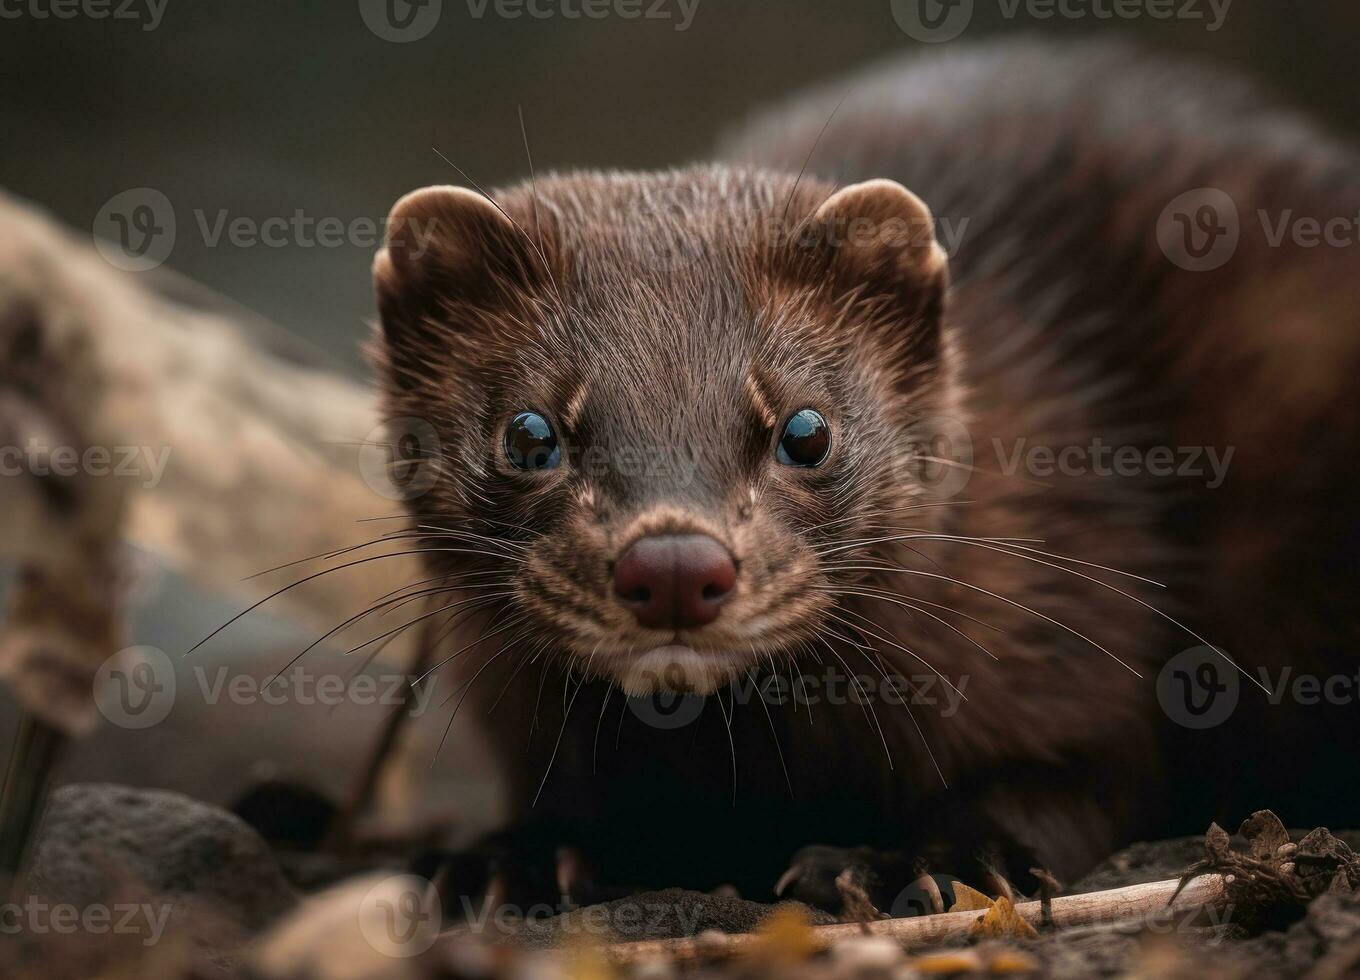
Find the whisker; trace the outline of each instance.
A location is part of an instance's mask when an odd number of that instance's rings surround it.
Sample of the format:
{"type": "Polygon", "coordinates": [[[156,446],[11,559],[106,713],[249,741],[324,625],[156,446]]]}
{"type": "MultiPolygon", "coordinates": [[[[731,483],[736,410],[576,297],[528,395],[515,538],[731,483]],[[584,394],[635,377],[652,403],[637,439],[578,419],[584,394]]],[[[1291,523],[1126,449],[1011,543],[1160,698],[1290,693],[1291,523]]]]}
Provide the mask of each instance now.
{"type": "MultiPolygon", "coordinates": [[[[873,633],[872,636],[876,639],[881,640],[908,654],[937,676],[942,682],[955,691],[966,701],[967,699],[959,689],[944,675],[914,651],[888,636],[881,633],[873,633]]],[[[859,631],[861,628],[842,620],[833,610],[827,614],[837,620],[859,631]]]]}
{"type": "Polygon", "coordinates": [[[833,109],[814,141],[789,193],[780,221],[782,227],[786,224],[790,208],[798,187],[804,177],[818,146],[829,127],[850,93],[847,92],[833,109]]]}
{"type": "Polygon", "coordinates": [[[522,104],[517,106],[517,111],[526,158],[530,174],[531,189],[532,214],[534,225],[534,231],[539,251],[543,253],[541,230],[539,220],[538,198],[536,186],[536,176],[532,157],[529,146],[523,109],[522,104]]]}
{"type": "MultiPolygon", "coordinates": [[[[379,618],[385,618],[397,610],[408,604],[433,595],[477,588],[500,587],[508,587],[511,583],[507,580],[489,583],[469,584],[464,579],[455,583],[414,592],[404,595],[393,596],[391,601],[395,603],[382,612],[379,618]]],[[[494,571],[485,574],[499,574],[494,571]]],[[[500,595],[506,593],[496,593],[500,595]]]]}
{"type": "MultiPolygon", "coordinates": [[[[729,744],[732,774],[732,805],[736,806],[737,799],[738,777],[735,744],[731,726],[732,718],[727,709],[723,704],[720,692],[716,692],[714,696],[724,720],[729,744]]],[[[733,693],[732,715],[735,713],[735,693],[733,693]]],[[[731,690],[731,684],[729,680],[729,690],[731,690]]]]}
{"type": "MultiPolygon", "coordinates": [[[[290,660],[281,670],[277,671],[264,683],[267,686],[298,662],[302,657],[329,638],[362,619],[377,612],[385,603],[380,603],[365,610],[351,617],[311,642],[308,646],[290,660]]],[[[433,593],[448,590],[429,590],[433,593]]],[[[387,602],[396,602],[398,599],[391,599],[387,602]]]]}
{"type": "Polygon", "coordinates": [[[188,656],[224,630],[251,612],[280,595],[320,577],[373,561],[391,558],[443,552],[468,553],[466,549],[446,548],[430,548],[403,551],[381,555],[369,556],[316,572],[309,575],[277,590],[252,604],[215,629],[188,649],[184,655],[188,656]]]}
{"type": "Polygon", "coordinates": [[[884,732],[871,699],[868,696],[858,678],[839,654],[828,643],[828,649],[837,660],[860,692],[860,696],[865,710],[866,718],[872,716],[872,724],[879,736],[886,757],[889,763],[889,769],[895,771],[895,764],[884,732]]]}
{"type": "MultiPolygon", "coordinates": [[[[936,541],[961,544],[1025,558],[1031,555],[1038,555],[1058,561],[1068,562],[1132,579],[1161,588],[1166,588],[1164,583],[1135,573],[1062,554],[1026,546],[1023,542],[1034,539],[969,537],[953,535],[926,535],[912,540],[936,541]],[[1027,554],[1013,554],[1016,550],[1027,554]]],[[[1071,569],[1050,565],[1063,571],[1080,574],[1071,569]]],[[[1040,564],[1048,564],[1037,559],[1031,559],[1040,564]]],[[[1091,579],[1101,585],[1106,583],[1091,579]]]]}
{"type": "Polygon", "coordinates": [[[1112,585],[1073,569],[1068,569],[1026,555],[1012,555],[1060,570],[1083,579],[1126,598],[1169,622],[1203,645],[1208,647],[1269,696],[1271,692],[1267,686],[1241,666],[1223,650],[1208,641],[1182,622],[1142,599],[1112,585]]]}
{"type": "MultiPolygon", "coordinates": [[[[946,778],[924,731],[911,708],[910,699],[906,699],[903,704],[909,719],[921,741],[922,746],[926,752],[941,781],[943,787],[947,790],[949,786],[946,778]]],[[[888,685],[893,683],[885,671],[881,657],[874,650],[878,668],[888,685]]],[[[852,645],[860,649],[860,654],[868,660],[868,652],[852,641],[852,645]]],[[[920,694],[908,681],[907,685],[913,696],[920,694]]],[[[858,632],[859,628],[849,624],[858,632]]]]}
{"type": "MultiPolygon", "coordinates": [[[[504,645],[485,661],[478,669],[464,687],[462,695],[451,713],[431,763],[431,769],[436,763],[449,734],[459,709],[477,680],[486,669],[502,654],[508,646],[504,645]]],[[[444,699],[446,704],[448,699],[444,699]]]]}
{"type": "Polygon", "coordinates": [[[463,653],[473,648],[486,640],[503,633],[522,624],[524,618],[520,616],[504,624],[491,632],[482,634],[473,640],[428,669],[413,681],[412,686],[419,683],[463,653]]]}
{"type": "MultiPolygon", "coordinates": [[[[872,593],[846,590],[843,594],[854,595],[891,602],[897,604],[926,616],[946,627],[996,661],[1000,659],[986,647],[944,619],[924,609],[899,599],[888,593],[872,593]]],[[[855,615],[860,615],[847,608],[841,607],[842,611],[855,615]]]]}
{"type": "Polygon", "coordinates": [[[617,683],[611,680],[603,699],[595,730],[592,751],[592,774],[598,774],[598,747],[601,728],[612,693],[617,683]]]}
{"type": "Polygon", "coordinates": [[[419,623],[453,609],[472,603],[480,605],[488,603],[499,597],[511,595],[513,593],[496,593],[488,595],[480,595],[448,604],[430,612],[425,613],[413,620],[402,624],[347,651],[347,655],[353,653],[389,636],[395,635],[419,623]]]}
{"type": "MultiPolygon", "coordinates": [[[[531,809],[535,807],[545,787],[554,765],[569,719],[571,710],[581,690],[585,685],[584,679],[572,696],[565,710],[562,724],[552,751],[548,765],[531,805],[531,809]]],[[[568,682],[570,678],[568,673],[568,682]]]]}
{"type": "Polygon", "coordinates": [[[970,500],[948,500],[946,501],[919,501],[888,508],[875,508],[870,514],[853,514],[820,523],[807,529],[804,533],[809,534],[842,524],[860,520],[871,520],[893,514],[910,513],[935,508],[947,507],[952,508],[970,505],[977,502],[970,500]]]}
{"type": "MultiPolygon", "coordinates": [[[[526,654],[520,660],[496,698],[488,709],[487,714],[493,713],[506,694],[524,666],[532,661],[530,656],[526,654]]],[[[549,642],[547,637],[539,640],[532,649],[539,650],[549,642]]]]}
{"type": "MultiPolygon", "coordinates": [[[[976,585],[945,575],[900,567],[888,570],[898,573],[916,575],[935,579],[959,586],[988,596],[1026,612],[1058,628],[1075,636],[1104,653],[1135,676],[1142,679],[1143,675],[1099,643],[1075,629],[1023,604],[976,585]]],[[[880,568],[874,571],[885,571],[880,568]]]]}
{"type": "MultiPolygon", "coordinates": [[[[1034,557],[1033,554],[1017,554],[1006,547],[1019,549],[1059,560],[1096,568],[1135,579],[1162,588],[1166,587],[1161,583],[1138,575],[1080,560],[1017,545],[997,546],[988,541],[950,536],[930,536],[934,540],[950,541],[1022,559],[1075,576],[1123,597],[1169,622],[1203,645],[1208,647],[1264,692],[1270,694],[1266,685],[1237,663],[1235,659],[1179,620],[1148,602],[1111,584],[1076,570],[1034,557]]],[[[1141,679],[1141,674],[1102,646],[1079,632],[1020,604],[966,583],[944,577],[955,584],[972,588],[1017,606],[1081,638],[1104,652],[1141,679]]],[[[924,575],[931,574],[899,567],[895,570],[924,575]]]]}
{"type": "Polygon", "coordinates": [[[553,288],[553,292],[561,310],[567,310],[567,304],[561,293],[545,253],[520,225],[504,209],[495,199],[463,170],[455,164],[436,147],[431,147],[441,159],[455,170],[499,211],[503,217],[515,227],[538,256],[553,288]]]}
{"type": "Polygon", "coordinates": [[[757,683],[753,671],[748,670],[747,676],[756,690],[755,695],[762,706],[774,741],[776,751],[789,793],[790,799],[794,799],[795,795],[781,746],[779,737],[770,712],[769,707],[764,698],[760,696],[757,683]]]}

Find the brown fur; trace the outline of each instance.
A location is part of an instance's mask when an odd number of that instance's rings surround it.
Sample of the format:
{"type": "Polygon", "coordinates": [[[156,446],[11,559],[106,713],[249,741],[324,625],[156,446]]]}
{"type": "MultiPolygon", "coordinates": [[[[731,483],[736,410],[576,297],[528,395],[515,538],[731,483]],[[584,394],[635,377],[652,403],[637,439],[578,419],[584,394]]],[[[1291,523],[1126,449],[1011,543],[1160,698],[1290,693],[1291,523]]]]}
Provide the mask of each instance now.
{"type": "MultiPolygon", "coordinates": [[[[1348,490],[1359,418],[1346,383],[1360,364],[1360,261],[1350,256],[1244,246],[1218,273],[1181,273],[1156,250],[1157,215],[1180,191],[1209,184],[1231,190],[1249,223],[1254,206],[1357,211],[1355,158],[1295,121],[1234,94],[1199,101],[1204,79],[1124,52],[1018,48],[881,71],[857,82],[801,181],[794,178],[835,100],[813,98],[754,126],[730,153],[745,163],[650,174],[570,174],[496,192],[496,208],[437,190],[398,205],[397,216],[439,221],[441,247],[419,259],[392,249],[375,266],[384,335],[375,348],[390,415],[427,418],[444,439],[435,489],[415,504],[435,548],[455,534],[480,535],[483,565],[507,596],[467,619],[460,648],[486,630],[502,632],[451,661],[502,754],[519,817],[593,850],[609,878],[655,884],[768,886],[797,847],[815,842],[945,854],[997,833],[1068,874],[1134,835],[1168,829],[1177,802],[1200,824],[1216,814],[1208,779],[1180,775],[1189,756],[1245,747],[1264,716],[1313,739],[1343,723],[1340,710],[1269,712],[1248,681],[1233,725],[1188,737],[1160,713],[1152,687],[1163,662],[1204,636],[1245,665],[1306,663],[1319,672],[1344,668],[1355,629],[1338,604],[1353,586],[1357,517],[1348,490]],[[725,543],[741,567],[737,590],[715,624],[678,639],[712,658],[724,681],[822,670],[963,682],[968,700],[954,717],[928,705],[763,706],[710,697],[699,722],[678,732],[652,729],[625,713],[615,687],[637,654],[669,640],[638,628],[610,595],[610,562],[640,534],[704,532],[725,543]],[[1183,480],[1075,475],[1036,479],[999,472],[991,445],[1085,446],[1095,436],[1110,445],[1235,447],[1230,480],[1212,493],[1183,480]],[[929,239],[844,238],[853,220],[922,222],[910,200],[883,184],[836,197],[837,182],[900,180],[946,217],[971,219],[946,276],[929,239]],[[567,454],[558,470],[521,474],[498,456],[505,421],[527,409],[553,419],[567,454]],[[795,471],[772,460],[778,424],[809,405],[832,423],[834,452],[822,468],[795,471]],[[976,453],[965,491],[934,495],[926,444],[941,416],[966,426],[976,453]],[[659,451],[666,465],[635,473],[620,460],[659,451]],[[1078,560],[1168,583],[1165,589],[1078,560]],[[1299,438],[1322,424],[1318,447],[1299,438]]],[[[439,573],[476,569],[465,554],[430,554],[439,573]]],[[[1264,763],[1236,789],[1277,785],[1264,763]]]]}

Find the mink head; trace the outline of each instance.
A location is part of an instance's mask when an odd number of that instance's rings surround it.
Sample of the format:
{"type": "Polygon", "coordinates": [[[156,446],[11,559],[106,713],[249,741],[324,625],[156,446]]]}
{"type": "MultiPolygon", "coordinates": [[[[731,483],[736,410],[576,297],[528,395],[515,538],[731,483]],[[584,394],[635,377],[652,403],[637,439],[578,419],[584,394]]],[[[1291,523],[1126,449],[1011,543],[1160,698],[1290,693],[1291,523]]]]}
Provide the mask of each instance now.
{"type": "Polygon", "coordinates": [[[922,428],[950,409],[950,354],[940,328],[948,268],[925,204],[896,182],[877,180],[840,188],[772,173],[709,168],[656,174],[578,174],[545,179],[486,196],[458,187],[426,187],[397,202],[374,270],[382,329],[372,348],[392,425],[423,433],[415,442],[425,474],[408,508],[438,584],[456,587],[508,644],[572,658],[578,668],[639,694],[662,685],[705,692],[770,661],[811,654],[837,613],[837,598],[864,570],[865,542],[904,522],[904,513],[926,515],[922,428]]]}

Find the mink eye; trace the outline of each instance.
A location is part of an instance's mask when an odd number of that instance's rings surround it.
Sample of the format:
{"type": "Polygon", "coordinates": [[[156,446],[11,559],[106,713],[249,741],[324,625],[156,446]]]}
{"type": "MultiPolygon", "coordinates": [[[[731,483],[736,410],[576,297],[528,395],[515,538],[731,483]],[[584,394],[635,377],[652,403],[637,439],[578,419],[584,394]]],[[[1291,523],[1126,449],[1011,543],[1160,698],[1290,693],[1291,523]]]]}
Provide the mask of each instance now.
{"type": "Polygon", "coordinates": [[[811,409],[803,409],[792,416],[785,424],[776,449],[776,459],[787,466],[814,467],[820,465],[829,454],[831,443],[830,427],[822,415],[811,409]]]}
{"type": "Polygon", "coordinates": [[[521,470],[544,470],[554,468],[560,464],[561,453],[557,438],[548,420],[538,413],[526,412],[516,415],[510,422],[505,433],[504,446],[506,455],[511,465],[521,470]]]}

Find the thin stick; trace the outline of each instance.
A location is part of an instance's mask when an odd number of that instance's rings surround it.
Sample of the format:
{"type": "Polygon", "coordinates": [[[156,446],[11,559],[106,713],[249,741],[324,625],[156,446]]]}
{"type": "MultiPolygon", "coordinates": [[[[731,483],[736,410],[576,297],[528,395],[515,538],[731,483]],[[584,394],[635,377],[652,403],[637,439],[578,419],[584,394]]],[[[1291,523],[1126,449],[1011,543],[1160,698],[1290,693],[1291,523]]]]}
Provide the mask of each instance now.
{"type": "Polygon", "coordinates": [[[19,728],[10,755],[3,791],[0,795],[0,886],[7,882],[16,888],[45,806],[55,762],[66,739],[63,734],[27,711],[20,716],[19,728]]]}
{"type": "MultiPolygon", "coordinates": [[[[1057,929],[1100,924],[1116,925],[1173,911],[1184,913],[1225,903],[1227,887],[1222,875],[1210,874],[1193,880],[1176,896],[1179,880],[1169,880],[1092,893],[1054,898],[1051,902],[1052,923],[1057,929]]],[[[835,942],[868,933],[895,939],[909,950],[966,941],[982,912],[969,911],[859,923],[845,923],[816,927],[811,930],[820,948],[828,948],[835,942]]],[[[675,961],[728,957],[759,947],[764,938],[758,933],[723,935],[721,942],[688,938],[621,943],[607,948],[605,953],[617,965],[659,958],[675,961]]],[[[1032,901],[1015,905],[1015,912],[1036,928],[1043,922],[1043,902],[1032,901]]]]}
{"type": "MultiPolygon", "coordinates": [[[[353,844],[356,821],[371,807],[380,777],[398,743],[401,733],[411,716],[408,704],[413,685],[409,680],[403,689],[400,704],[390,713],[345,805],[338,814],[328,834],[324,850],[343,853],[353,844]]],[[[408,678],[418,677],[426,670],[435,650],[435,621],[431,619],[421,625],[417,641],[415,660],[411,664],[408,678]]]]}

